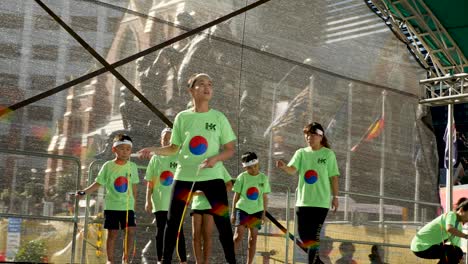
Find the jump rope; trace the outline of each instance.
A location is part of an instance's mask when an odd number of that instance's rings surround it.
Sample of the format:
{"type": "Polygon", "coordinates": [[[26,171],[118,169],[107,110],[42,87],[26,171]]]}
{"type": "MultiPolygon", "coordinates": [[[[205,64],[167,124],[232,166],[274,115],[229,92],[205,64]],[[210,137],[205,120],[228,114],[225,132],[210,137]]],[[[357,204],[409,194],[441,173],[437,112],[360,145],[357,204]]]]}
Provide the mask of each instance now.
{"type": "MultiPolygon", "coordinates": [[[[133,187],[134,186],[130,185],[131,176],[131,172],[130,174],[126,173],[127,183],[128,181],[127,197],[126,216],[125,238],[124,247],[124,256],[128,256],[128,239],[129,221],[129,210],[130,196],[130,192],[128,189],[133,187]]],[[[134,232],[133,238],[134,242],[133,248],[132,259],[136,254],[136,235],[134,232]]],[[[134,222],[136,222],[135,212],[134,214],[134,222]]],[[[127,161],[127,165],[130,161],[130,158],[128,163],[127,161]]],[[[133,195],[133,191],[132,189],[132,193],[133,195]]]]}

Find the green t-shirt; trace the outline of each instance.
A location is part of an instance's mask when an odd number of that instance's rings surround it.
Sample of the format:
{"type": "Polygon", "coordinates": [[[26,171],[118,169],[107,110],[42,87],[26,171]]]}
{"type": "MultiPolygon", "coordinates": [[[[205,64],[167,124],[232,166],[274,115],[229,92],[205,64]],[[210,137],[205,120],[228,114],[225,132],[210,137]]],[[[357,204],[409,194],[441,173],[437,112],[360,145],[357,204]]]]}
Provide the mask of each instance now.
{"type": "MultiPolygon", "coordinates": [[[[193,197],[191,206],[192,210],[207,210],[211,209],[211,206],[207,198],[203,195],[197,195],[193,197]]],[[[229,180],[230,182],[232,178],[231,176],[223,164],[222,169],[223,167],[223,175],[224,181],[226,184],[229,180]]]]}
{"type": "Polygon", "coordinates": [[[245,171],[238,176],[235,183],[233,188],[234,192],[239,193],[240,197],[235,206],[236,208],[244,211],[249,214],[253,214],[264,210],[263,195],[271,192],[271,189],[268,178],[266,175],[261,172],[257,175],[254,176],[245,171]]]}
{"type": "Polygon", "coordinates": [[[335,153],[328,148],[324,147],[316,151],[309,147],[305,147],[296,151],[293,157],[288,164],[288,166],[292,166],[296,168],[299,178],[297,190],[296,206],[330,208],[331,198],[331,177],[340,175],[336,159],[335,153]]]}
{"type": "Polygon", "coordinates": [[[153,185],[153,189],[151,202],[152,202],[153,213],[159,211],[168,211],[169,206],[171,197],[172,184],[174,179],[174,175],[177,165],[177,159],[176,155],[170,156],[160,156],[154,155],[151,159],[148,165],[145,177],[145,180],[151,181],[153,185]]]}
{"type": "Polygon", "coordinates": [[[216,163],[213,168],[200,169],[198,177],[196,177],[198,166],[206,159],[218,154],[221,146],[230,142],[234,141],[236,137],[227,119],[223,113],[212,109],[207,112],[201,113],[195,112],[191,109],[181,112],[176,116],[171,137],[171,143],[180,147],[178,155],[178,166],[175,175],[175,179],[182,181],[204,181],[216,179],[222,179],[223,175],[221,162],[216,163]]]}
{"type": "Polygon", "coordinates": [[[133,184],[138,184],[139,181],[137,165],[131,161],[127,161],[124,165],[117,165],[114,160],[110,161],[107,161],[102,167],[95,181],[106,188],[105,202],[104,210],[112,210],[121,211],[134,210],[134,205],[133,184]]]}
{"type": "Polygon", "coordinates": [[[418,252],[423,251],[429,248],[434,245],[437,245],[448,239],[450,242],[450,244],[460,247],[460,237],[454,236],[447,232],[448,225],[451,225],[461,231],[462,231],[462,226],[457,220],[456,213],[452,211],[445,214],[442,214],[420,229],[412,240],[411,245],[411,250],[414,252],[418,252]]]}

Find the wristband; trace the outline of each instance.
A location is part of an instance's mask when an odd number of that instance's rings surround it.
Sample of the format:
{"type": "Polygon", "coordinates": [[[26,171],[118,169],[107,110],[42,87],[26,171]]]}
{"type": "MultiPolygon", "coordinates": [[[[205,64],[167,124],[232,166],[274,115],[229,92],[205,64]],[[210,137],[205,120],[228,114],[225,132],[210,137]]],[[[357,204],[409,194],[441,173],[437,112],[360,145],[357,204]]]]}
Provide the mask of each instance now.
{"type": "Polygon", "coordinates": [[[84,195],[87,193],[84,191],[78,191],[77,194],[80,195],[84,195]]]}

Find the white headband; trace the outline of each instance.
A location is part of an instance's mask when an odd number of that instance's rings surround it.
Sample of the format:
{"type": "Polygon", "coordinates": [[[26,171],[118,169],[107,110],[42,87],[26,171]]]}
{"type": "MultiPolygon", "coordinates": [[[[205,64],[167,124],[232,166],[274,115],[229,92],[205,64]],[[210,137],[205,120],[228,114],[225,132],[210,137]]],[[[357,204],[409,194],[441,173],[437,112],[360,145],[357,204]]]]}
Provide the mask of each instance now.
{"type": "Polygon", "coordinates": [[[124,144],[130,145],[131,147],[133,146],[132,141],[128,140],[124,140],[122,141],[117,141],[113,143],[113,147],[114,147],[124,144]]]}
{"type": "Polygon", "coordinates": [[[172,133],[172,129],[168,127],[167,127],[163,129],[161,133],[161,137],[162,136],[166,133],[168,132],[172,133]]]}
{"type": "Polygon", "coordinates": [[[192,88],[196,80],[200,77],[204,76],[211,80],[213,79],[207,74],[205,73],[200,73],[196,75],[192,78],[190,83],[189,84],[189,88],[192,88]]]}
{"type": "Polygon", "coordinates": [[[250,166],[257,164],[258,164],[258,159],[254,159],[248,162],[243,163],[245,162],[242,163],[242,164],[244,168],[250,166]]]}
{"type": "Polygon", "coordinates": [[[315,133],[319,135],[323,136],[323,131],[319,129],[315,129],[315,133]]]}

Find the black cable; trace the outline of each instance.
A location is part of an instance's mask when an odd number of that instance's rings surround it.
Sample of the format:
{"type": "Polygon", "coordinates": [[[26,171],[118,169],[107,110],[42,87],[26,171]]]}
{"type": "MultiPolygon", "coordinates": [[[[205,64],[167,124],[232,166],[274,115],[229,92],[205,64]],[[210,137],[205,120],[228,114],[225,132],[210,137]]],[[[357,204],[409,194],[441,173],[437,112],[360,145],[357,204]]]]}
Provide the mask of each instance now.
{"type": "Polygon", "coordinates": [[[280,223],[267,211],[266,210],[265,215],[275,226],[276,226],[292,240],[296,242],[296,246],[297,244],[303,251],[307,253],[307,249],[303,247],[303,245],[297,240],[295,240],[295,236],[293,234],[289,233],[287,229],[280,223]]]}

